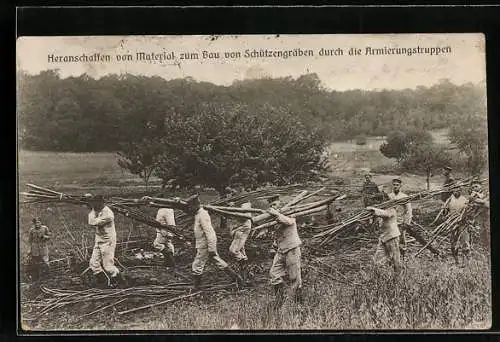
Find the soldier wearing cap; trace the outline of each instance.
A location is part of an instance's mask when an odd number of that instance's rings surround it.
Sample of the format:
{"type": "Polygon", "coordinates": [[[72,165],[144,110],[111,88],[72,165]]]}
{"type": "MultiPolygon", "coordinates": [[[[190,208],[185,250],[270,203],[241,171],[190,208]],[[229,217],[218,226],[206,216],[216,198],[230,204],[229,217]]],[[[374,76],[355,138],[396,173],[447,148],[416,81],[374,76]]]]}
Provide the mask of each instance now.
{"type": "MultiPolygon", "coordinates": [[[[443,184],[443,187],[447,187],[453,184],[454,180],[455,181],[451,173],[452,172],[452,168],[448,166],[444,166],[443,169],[443,174],[445,178],[445,180],[443,184]]],[[[453,194],[450,192],[444,192],[441,194],[441,198],[442,202],[446,202],[450,197],[453,194]]]]}
{"type": "Polygon", "coordinates": [[[196,244],[196,255],[192,265],[192,270],[195,289],[201,287],[201,279],[206,263],[209,261],[213,262],[218,269],[222,270],[238,283],[239,286],[243,285],[243,280],[240,275],[233,271],[223,259],[218,255],[217,248],[217,237],[214,229],[212,225],[209,213],[202,207],[197,195],[190,197],[187,201],[187,213],[194,216],[194,232],[196,244]]]}
{"type": "Polygon", "coordinates": [[[97,195],[90,198],[89,203],[92,209],[88,215],[88,224],[95,227],[95,242],[92,255],[88,266],[92,270],[94,277],[92,284],[97,282],[97,276],[104,271],[110,275],[110,286],[115,287],[118,283],[118,279],[122,277],[118,269],[114,264],[114,259],[116,244],[116,233],[114,221],[114,215],[111,209],[104,204],[104,199],[102,195],[97,195]]]}
{"type": "MultiPolygon", "coordinates": [[[[396,210],[397,224],[399,228],[401,233],[400,238],[400,247],[403,257],[404,257],[406,250],[406,227],[411,225],[412,219],[412,207],[410,202],[403,205],[396,206],[396,210]]],[[[388,194],[389,200],[397,200],[409,197],[408,195],[401,191],[402,180],[399,178],[394,178],[392,181],[392,191],[388,194]]]]}
{"type": "Polygon", "coordinates": [[[268,211],[279,224],[276,231],[276,245],[277,249],[270,271],[270,280],[275,292],[276,298],[275,307],[278,308],[284,303],[284,279],[285,275],[291,283],[291,288],[296,302],[301,303],[303,299],[302,294],[301,261],[301,247],[302,243],[299,237],[295,218],[289,217],[282,214],[276,209],[280,206],[279,196],[274,196],[269,199],[270,205],[268,211]]]}

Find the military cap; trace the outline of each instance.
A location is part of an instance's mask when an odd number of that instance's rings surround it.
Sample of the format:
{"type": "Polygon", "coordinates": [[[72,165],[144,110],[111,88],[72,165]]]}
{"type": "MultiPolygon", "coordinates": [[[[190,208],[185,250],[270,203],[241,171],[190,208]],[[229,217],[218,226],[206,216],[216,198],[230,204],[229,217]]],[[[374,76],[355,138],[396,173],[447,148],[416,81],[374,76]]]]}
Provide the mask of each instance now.
{"type": "Polygon", "coordinates": [[[391,181],[394,183],[397,183],[401,184],[402,182],[403,181],[399,178],[395,178],[391,181]]]}

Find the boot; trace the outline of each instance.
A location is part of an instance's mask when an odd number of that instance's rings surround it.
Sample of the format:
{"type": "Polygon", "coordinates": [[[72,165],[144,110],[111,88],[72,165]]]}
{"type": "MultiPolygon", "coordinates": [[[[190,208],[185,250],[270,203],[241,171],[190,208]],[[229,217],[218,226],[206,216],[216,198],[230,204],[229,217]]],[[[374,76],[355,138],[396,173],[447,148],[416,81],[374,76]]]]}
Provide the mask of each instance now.
{"type": "Polygon", "coordinates": [[[238,287],[242,287],[244,284],[244,282],[241,276],[229,267],[224,268],[224,272],[230,276],[232,280],[237,282],[238,287]]]}
{"type": "Polygon", "coordinates": [[[284,284],[282,283],[278,284],[273,286],[275,296],[274,309],[278,309],[283,305],[285,297],[284,288],[284,284]]]}
{"type": "Polygon", "coordinates": [[[238,264],[239,264],[239,272],[241,277],[243,281],[244,286],[251,286],[252,284],[252,283],[248,276],[247,269],[248,261],[246,260],[240,260],[238,264]]]}
{"type": "Polygon", "coordinates": [[[201,286],[201,275],[194,274],[192,275],[193,279],[193,283],[194,287],[195,290],[199,290],[201,286]]]}
{"type": "Polygon", "coordinates": [[[167,267],[175,268],[175,260],[173,254],[169,252],[165,252],[164,255],[164,265],[167,267]]]}

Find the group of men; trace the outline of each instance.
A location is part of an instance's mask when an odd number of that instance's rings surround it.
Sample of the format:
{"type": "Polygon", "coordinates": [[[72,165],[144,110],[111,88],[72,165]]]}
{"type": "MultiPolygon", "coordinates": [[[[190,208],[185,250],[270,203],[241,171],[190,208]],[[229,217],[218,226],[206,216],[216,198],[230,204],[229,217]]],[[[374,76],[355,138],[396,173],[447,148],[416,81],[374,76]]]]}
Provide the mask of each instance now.
{"type": "MultiPolygon", "coordinates": [[[[382,230],[374,257],[375,264],[383,264],[385,259],[392,265],[396,275],[400,273],[402,265],[401,259],[406,253],[406,234],[412,226],[412,207],[410,202],[384,210],[374,207],[375,205],[387,200],[396,200],[409,197],[401,189],[402,181],[398,178],[392,179],[392,191],[387,194],[383,191],[373,182],[371,174],[366,174],[363,186],[363,199],[366,209],[370,210],[379,220],[375,220],[382,230]]],[[[443,204],[441,212],[444,217],[461,212],[468,205],[475,205],[489,208],[489,202],[481,187],[481,181],[473,180],[471,184],[471,191],[469,196],[464,196],[462,188],[457,188],[452,192],[443,192],[441,198],[443,204]]],[[[464,259],[469,256],[471,247],[470,236],[470,228],[478,223],[472,218],[464,225],[451,230],[450,236],[451,246],[451,253],[456,263],[459,264],[459,253],[462,249],[464,259]]],[[[443,186],[448,187],[454,185],[455,181],[451,174],[452,169],[446,165],[443,172],[445,179],[443,186]]]]}
{"type": "MultiPolygon", "coordinates": [[[[245,251],[245,243],[251,230],[252,224],[251,219],[235,219],[234,222],[229,223],[232,240],[229,250],[239,268],[239,272],[235,272],[231,266],[219,256],[217,249],[217,237],[209,213],[201,206],[198,196],[194,196],[187,201],[188,213],[194,216],[194,231],[196,243],[196,255],[192,265],[192,269],[195,288],[199,288],[201,284],[201,277],[207,262],[211,262],[219,269],[225,272],[240,286],[252,285],[245,273],[245,268],[248,258],[245,251]]],[[[302,285],[301,276],[301,241],[299,237],[295,218],[289,217],[282,214],[276,209],[280,207],[279,196],[272,196],[268,202],[267,213],[279,223],[276,232],[276,251],[270,271],[270,281],[276,295],[277,308],[283,304],[285,297],[285,280],[289,281],[293,299],[298,302],[302,301],[301,289],[302,285]]],[[[241,205],[242,208],[251,208],[251,203],[247,202],[241,205]]]]}
{"type": "MultiPolygon", "coordinates": [[[[245,249],[245,244],[252,228],[252,220],[248,218],[225,219],[221,222],[223,227],[229,230],[233,240],[228,250],[234,259],[234,268],[220,257],[217,248],[217,237],[209,212],[201,206],[199,197],[195,195],[186,200],[186,213],[194,218],[193,228],[194,232],[196,254],[192,263],[193,284],[195,289],[202,289],[202,277],[207,263],[211,263],[224,272],[240,287],[250,286],[251,282],[246,271],[248,258],[245,249]]],[[[406,231],[412,224],[412,207],[410,202],[384,210],[375,207],[376,204],[389,200],[403,199],[409,196],[401,191],[402,180],[398,178],[392,179],[392,191],[386,195],[372,180],[372,175],[367,173],[363,187],[363,199],[366,209],[370,210],[382,231],[375,255],[375,260],[378,265],[382,259],[388,260],[393,267],[396,275],[400,273],[406,248],[406,231]]],[[[278,223],[274,231],[276,248],[269,274],[276,298],[275,303],[279,308],[285,300],[285,281],[290,283],[291,297],[298,303],[302,302],[301,253],[301,240],[298,233],[296,219],[282,214],[279,210],[281,204],[279,196],[275,195],[268,199],[265,212],[278,223]]],[[[95,228],[95,242],[89,264],[89,268],[92,272],[89,286],[94,286],[108,278],[108,286],[115,287],[124,278],[115,264],[116,233],[113,212],[105,203],[102,195],[93,196],[89,194],[86,198],[89,210],[88,224],[95,228]]],[[[175,267],[175,250],[170,231],[175,227],[174,209],[160,207],[155,218],[164,228],[158,228],[153,247],[163,253],[167,266],[175,267]]],[[[470,196],[464,196],[460,188],[442,197],[444,215],[450,215],[461,210],[470,203],[489,207],[488,199],[483,192],[479,181],[473,181],[470,196]]],[[[47,242],[50,237],[50,231],[36,218],[30,231],[31,255],[34,260],[48,266],[48,251],[47,242]]],[[[464,255],[470,253],[470,236],[467,228],[454,230],[451,237],[452,255],[458,263],[458,247],[463,245],[464,255]]],[[[447,167],[445,171],[445,187],[453,184],[451,169],[447,167]]],[[[242,203],[241,208],[252,209],[252,203],[242,203]]]]}

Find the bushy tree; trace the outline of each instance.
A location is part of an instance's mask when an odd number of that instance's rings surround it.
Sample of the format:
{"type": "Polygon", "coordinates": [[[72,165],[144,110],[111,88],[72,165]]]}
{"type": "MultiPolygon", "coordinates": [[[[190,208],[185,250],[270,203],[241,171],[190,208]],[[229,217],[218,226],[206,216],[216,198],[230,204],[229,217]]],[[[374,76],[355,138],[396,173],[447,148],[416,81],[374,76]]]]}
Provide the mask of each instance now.
{"type": "Polygon", "coordinates": [[[426,144],[431,144],[433,139],[431,134],[429,132],[413,129],[412,130],[402,131],[394,131],[388,134],[385,142],[380,147],[380,152],[385,156],[389,158],[395,158],[400,164],[414,148],[414,147],[426,144]]]}
{"type": "Polygon", "coordinates": [[[450,141],[457,146],[459,150],[466,158],[466,166],[471,175],[477,175],[481,173],[487,165],[488,161],[487,149],[488,143],[487,121],[485,115],[476,114],[465,117],[450,128],[449,135],[450,141]]]}
{"type": "Polygon", "coordinates": [[[164,151],[157,174],[164,180],[174,179],[177,185],[202,185],[212,187],[221,193],[226,186],[244,185],[251,188],[268,183],[280,185],[317,179],[326,168],[326,161],[322,154],[327,142],[326,138],[313,129],[303,124],[283,109],[266,106],[251,107],[237,102],[223,105],[211,103],[205,103],[189,117],[177,112],[166,115],[166,132],[162,139],[164,151]]]}
{"type": "Polygon", "coordinates": [[[430,189],[430,179],[434,170],[450,163],[451,157],[444,147],[438,145],[432,142],[423,142],[425,143],[416,144],[412,146],[401,161],[400,166],[405,170],[414,172],[417,171],[425,172],[426,176],[427,189],[430,189]]]}

